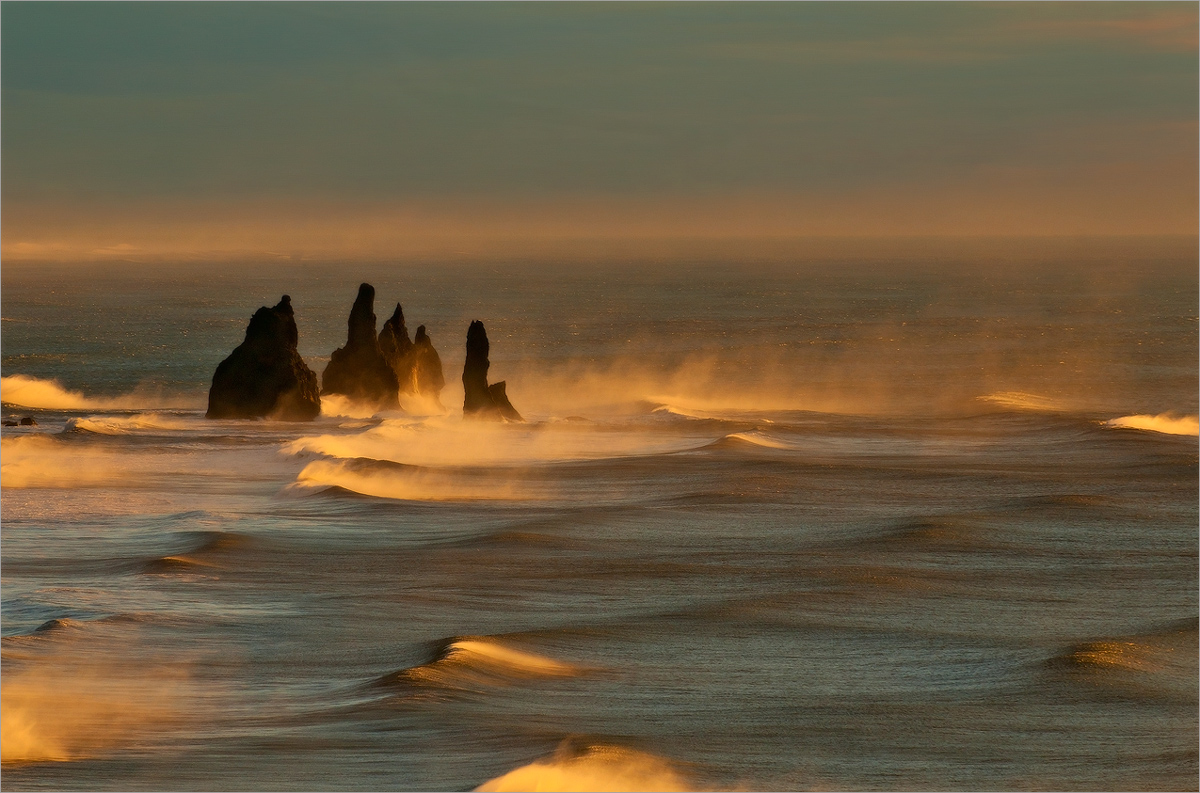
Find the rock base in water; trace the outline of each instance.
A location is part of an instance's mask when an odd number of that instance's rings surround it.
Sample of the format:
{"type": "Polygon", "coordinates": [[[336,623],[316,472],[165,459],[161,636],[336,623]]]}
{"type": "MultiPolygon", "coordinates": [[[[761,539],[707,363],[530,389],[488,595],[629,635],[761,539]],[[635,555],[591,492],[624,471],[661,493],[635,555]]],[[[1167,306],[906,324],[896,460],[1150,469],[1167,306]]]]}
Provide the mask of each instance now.
{"type": "Polygon", "coordinates": [[[506,383],[502,381],[488,386],[487,373],[490,366],[489,358],[490,346],[483,323],[477,320],[470,324],[467,335],[466,356],[462,378],[464,389],[464,417],[523,422],[521,416],[510,403],[506,394],[506,383]]]}
{"type": "Polygon", "coordinates": [[[250,320],[243,343],[218,365],[210,389],[206,418],[225,419],[272,418],[297,421],[314,419],[320,413],[320,401],[316,375],[304,362],[297,350],[298,334],[289,295],[284,295],[275,307],[260,307],[250,320]]]}

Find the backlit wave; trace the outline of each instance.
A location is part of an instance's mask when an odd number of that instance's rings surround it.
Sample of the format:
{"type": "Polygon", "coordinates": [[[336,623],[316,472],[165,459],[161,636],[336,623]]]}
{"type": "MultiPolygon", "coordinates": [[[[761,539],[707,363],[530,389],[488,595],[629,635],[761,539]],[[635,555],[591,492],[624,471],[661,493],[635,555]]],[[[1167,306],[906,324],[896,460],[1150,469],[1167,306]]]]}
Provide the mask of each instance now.
{"type": "Polygon", "coordinates": [[[54,380],[47,380],[24,375],[0,376],[0,402],[11,405],[35,409],[56,410],[135,410],[153,408],[172,408],[185,409],[202,407],[200,399],[177,396],[170,396],[144,389],[136,389],[131,393],[116,397],[90,397],[81,392],[67,389],[54,380]]]}
{"type": "Polygon", "coordinates": [[[525,485],[518,477],[490,473],[437,471],[390,466],[374,467],[351,462],[318,460],[310,463],[300,472],[291,488],[302,491],[318,490],[336,487],[362,495],[380,498],[414,501],[480,500],[532,500],[546,496],[525,485]]]}
{"type": "Polygon", "coordinates": [[[1062,401],[1054,398],[1020,391],[1005,391],[993,393],[979,397],[980,401],[988,402],[1008,409],[1041,412],[1056,412],[1066,409],[1062,401]]]}
{"type": "Polygon", "coordinates": [[[180,430],[188,428],[188,423],[155,413],[143,413],[134,416],[126,417],[107,417],[93,416],[85,418],[72,418],[67,421],[65,429],[89,432],[106,435],[124,435],[139,430],[180,430]]]}
{"type": "Polygon", "coordinates": [[[494,465],[601,459],[673,452],[698,447],[706,439],[688,435],[658,433],[632,428],[608,429],[575,423],[520,425],[432,418],[421,423],[403,420],[385,420],[380,425],[354,435],[327,435],[303,437],[286,445],[285,452],[295,454],[310,452],[338,458],[364,458],[425,466],[494,465]]]}
{"type": "Polygon", "coordinates": [[[565,742],[552,756],[512,770],[479,786],[476,791],[689,791],[695,789],[668,760],[651,754],[621,747],[594,744],[581,750],[571,748],[565,742]]]}
{"type": "Polygon", "coordinates": [[[116,456],[95,449],[75,448],[46,435],[0,438],[0,486],[7,488],[25,488],[48,487],[70,488],[108,483],[120,478],[124,471],[116,456]]]}
{"type": "Polygon", "coordinates": [[[1200,421],[1197,416],[1185,416],[1178,418],[1173,417],[1168,414],[1149,415],[1145,414],[1140,414],[1116,418],[1105,422],[1105,426],[1112,428],[1121,428],[1142,430],[1174,435],[1181,435],[1200,436],[1200,421]]]}
{"type": "Polygon", "coordinates": [[[437,657],[429,663],[390,674],[378,681],[384,685],[408,685],[437,686],[455,689],[465,689],[508,684],[520,680],[572,677],[581,674],[584,670],[577,666],[523,649],[487,636],[455,638],[447,643],[437,657]]]}
{"type": "Polygon", "coordinates": [[[726,441],[739,441],[748,444],[761,447],[782,450],[795,450],[799,447],[776,437],[757,431],[733,433],[724,437],[726,441]]]}
{"type": "Polygon", "coordinates": [[[11,652],[5,643],[3,678],[0,682],[0,759],[3,763],[69,761],[104,755],[161,740],[162,733],[180,722],[196,699],[187,664],[160,662],[149,652],[142,654],[139,664],[129,665],[123,644],[140,640],[126,629],[106,636],[91,636],[85,650],[77,644],[88,632],[77,630],[79,624],[63,620],[63,625],[46,626],[37,636],[58,637],[57,641],[22,645],[21,652],[11,652]]]}

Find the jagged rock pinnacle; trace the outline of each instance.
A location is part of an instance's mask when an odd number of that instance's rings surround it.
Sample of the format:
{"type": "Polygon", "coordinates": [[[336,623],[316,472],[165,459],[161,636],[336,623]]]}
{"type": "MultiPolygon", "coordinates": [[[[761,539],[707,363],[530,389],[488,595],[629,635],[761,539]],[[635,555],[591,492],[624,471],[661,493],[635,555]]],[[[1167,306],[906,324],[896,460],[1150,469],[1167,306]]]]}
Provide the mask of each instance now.
{"type": "Polygon", "coordinates": [[[316,375],[304,362],[297,350],[298,332],[290,297],[284,294],[279,303],[272,308],[260,307],[250,319],[243,342],[217,367],[210,389],[207,416],[214,419],[229,418],[257,418],[268,417],[286,420],[311,420],[319,414],[320,406],[316,375]]]}
{"type": "Polygon", "coordinates": [[[490,346],[483,323],[475,319],[468,328],[466,344],[466,356],[462,378],[464,389],[464,416],[515,421],[524,421],[513,407],[506,396],[506,386],[504,381],[488,386],[487,375],[490,364],[489,360],[490,346]]]}
{"type": "Polygon", "coordinates": [[[373,309],[375,290],[370,284],[362,283],[348,319],[347,345],[333,352],[322,376],[322,394],[341,394],[356,400],[384,407],[398,406],[399,380],[381,351],[379,339],[376,335],[376,319],[373,309]]]}

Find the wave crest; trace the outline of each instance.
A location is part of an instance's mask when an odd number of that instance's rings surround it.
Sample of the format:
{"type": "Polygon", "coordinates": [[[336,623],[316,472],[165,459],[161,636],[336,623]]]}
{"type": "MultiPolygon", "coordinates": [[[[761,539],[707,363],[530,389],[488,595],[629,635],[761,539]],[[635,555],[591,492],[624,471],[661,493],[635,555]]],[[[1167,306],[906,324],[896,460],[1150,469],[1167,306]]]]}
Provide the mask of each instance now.
{"type": "Polygon", "coordinates": [[[348,459],[360,458],[423,466],[511,465],[606,459],[677,452],[695,448],[699,439],[679,434],[663,436],[644,429],[626,428],[599,428],[574,422],[558,424],[534,425],[493,424],[484,422],[451,421],[435,418],[418,423],[410,420],[387,419],[377,426],[353,435],[326,435],[302,437],[286,445],[284,451],[291,454],[315,453],[330,457],[348,459]]]}
{"type": "Polygon", "coordinates": [[[179,430],[188,428],[185,423],[173,420],[155,413],[144,413],[129,417],[104,417],[70,418],[66,423],[64,431],[79,431],[105,435],[121,435],[130,434],[137,430],[179,430]]]}
{"type": "Polygon", "coordinates": [[[725,436],[721,441],[726,442],[738,442],[759,447],[780,450],[798,450],[798,446],[753,429],[752,431],[732,433],[725,436]]]}
{"type": "Polygon", "coordinates": [[[600,744],[577,748],[569,740],[563,742],[552,756],[518,768],[486,782],[474,790],[481,791],[685,791],[696,790],[666,758],[627,748],[600,744]]]}
{"type": "Polygon", "coordinates": [[[1063,402],[1054,398],[1021,391],[994,392],[977,398],[981,401],[988,402],[1007,409],[1037,412],[1060,412],[1066,409],[1063,402]]]}
{"type": "Polygon", "coordinates": [[[1185,416],[1178,418],[1173,417],[1169,414],[1165,413],[1156,415],[1142,414],[1126,416],[1109,420],[1103,423],[1105,427],[1142,430],[1174,435],[1181,435],[1200,436],[1200,419],[1196,416],[1185,416]]]}
{"type": "Polygon", "coordinates": [[[388,675],[379,682],[386,684],[401,683],[459,688],[470,687],[476,684],[500,684],[519,679],[570,677],[580,674],[582,670],[576,666],[541,655],[504,644],[491,637],[463,637],[447,641],[436,659],[428,663],[388,675]]]}
{"type": "Polygon", "coordinates": [[[541,497],[515,477],[485,472],[465,472],[433,471],[374,461],[319,461],[310,462],[298,475],[292,488],[300,491],[336,488],[371,497],[411,501],[485,500],[531,500],[541,497]]]}
{"type": "Polygon", "coordinates": [[[108,398],[88,397],[83,392],[66,389],[55,380],[47,380],[25,375],[0,376],[0,403],[28,408],[51,410],[136,410],[150,408],[198,409],[201,405],[197,399],[178,396],[167,396],[144,389],[137,389],[126,395],[108,398]]]}

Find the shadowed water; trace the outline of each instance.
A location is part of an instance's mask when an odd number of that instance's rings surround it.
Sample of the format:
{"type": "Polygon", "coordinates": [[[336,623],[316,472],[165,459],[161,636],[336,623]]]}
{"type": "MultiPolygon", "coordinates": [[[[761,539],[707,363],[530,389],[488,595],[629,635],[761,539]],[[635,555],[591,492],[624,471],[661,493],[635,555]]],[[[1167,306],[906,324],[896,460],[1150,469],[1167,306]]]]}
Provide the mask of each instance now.
{"type": "Polygon", "coordinates": [[[36,417],[37,427],[4,427],[0,457],[3,516],[3,789],[998,789],[1174,789],[1194,787],[1197,775],[1197,283],[1194,260],[1150,249],[1137,260],[660,264],[635,266],[299,265],[182,271],[49,268],[3,270],[3,418],[36,417]],[[304,355],[318,373],[344,338],[346,313],[362,279],[429,331],[446,367],[445,415],[424,404],[377,414],[336,398],[315,423],[208,421],[202,416],[211,371],[240,341],[251,312],[291,294],[304,355]],[[464,423],[459,414],[466,324],[478,317],[489,329],[492,380],[503,380],[527,424],[464,423]]]}

